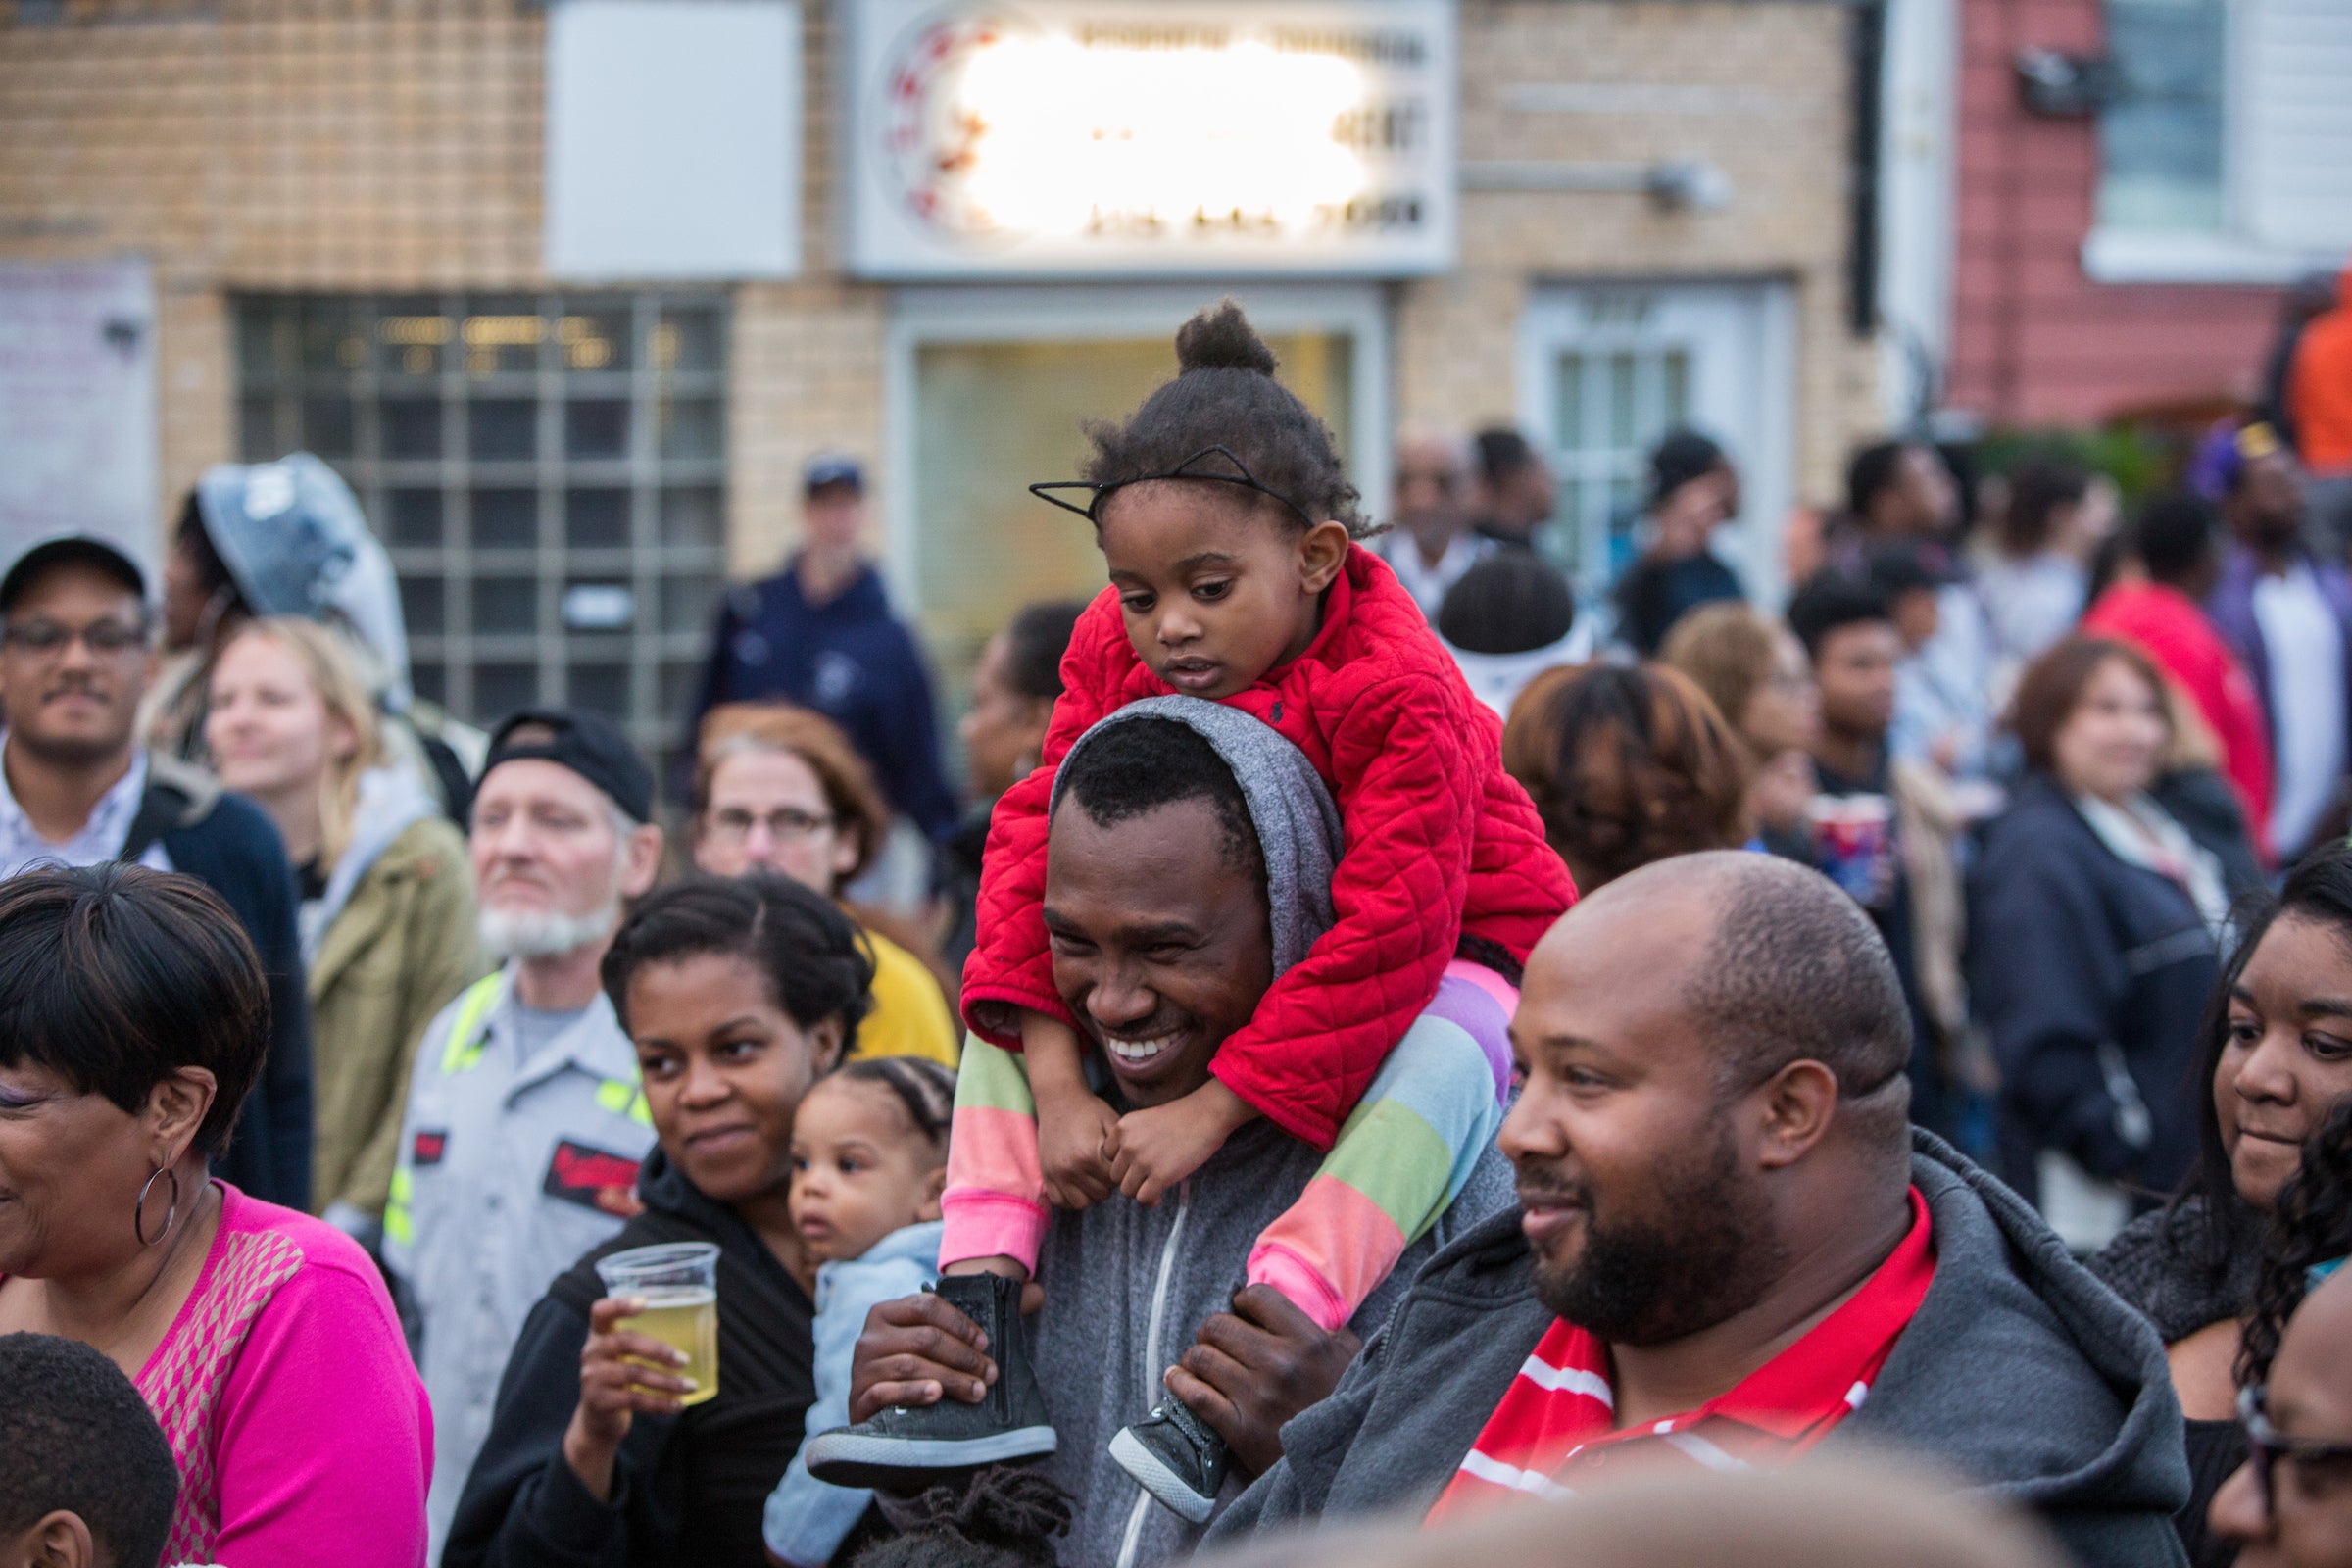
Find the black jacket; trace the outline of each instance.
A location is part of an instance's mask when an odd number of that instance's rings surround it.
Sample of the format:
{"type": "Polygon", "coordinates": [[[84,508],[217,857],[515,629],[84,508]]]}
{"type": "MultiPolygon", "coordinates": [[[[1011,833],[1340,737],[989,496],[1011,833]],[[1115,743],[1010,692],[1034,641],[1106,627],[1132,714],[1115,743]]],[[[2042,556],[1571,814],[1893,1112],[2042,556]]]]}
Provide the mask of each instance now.
{"type": "MultiPolygon", "coordinates": [[[[2184,1561],[2169,1517],[2188,1494],[2180,1415],[2161,1348],[2147,1323],[2097,1283],[2016,1196],[1928,1133],[1913,1132],[1912,1180],[1929,1202],[1937,1266],[1932,1286],[1860,1408],[1825,1439],[1825,1451],[1900,1450],[1971,1482],[1977,1491],[2038,1514],[2082,1568],[2162,1568],[2184,1561]]],[[[1533,1258],[1514,1208],[1474,1229],[1424,1266],[1385,1327],[1371,1339],[1330,1397],[1297,1417],[1282,1430],[1284,1457],[1214,1521],[1208,1541],[1225,1544],[1264,1527],[1395,1511],[1413,1518],[1430,1508],[1555,1316],[1535,1298],[1533,1258]]]]}
{"type": "Polygon", "coordinates": [[[685,755],[692,758],[702,720],[712,707],[729,702],[786,702],[820,711],[841,728],[867,762],[892,807],[934,841],[955,829],[958,807],[940,759],[931,678],[914,635],[891,611],[880,577],[870,566],[830,602],[813,606],[803,596],[795,560],[774,576],[731,589],[723,601],[702,685],[689,718],[685,755]]]}
{"type": "Polygon", "coordinates": [[[2091,1173],[2163,1193],[2180,1185],[2196,1152],[2194,1066],[2200,1016],[2219,970],[2216,947],[2187,893],[2167,877],[2123,859],[2110,851],[2054,782],[2036,775],[2021,786],[2011,808],[1989,827],[1970,883],[1968,970],[1973,1009],[1990,1037],[2001,1077],[2001,1176],[2031,1198],[2036,1193],[2034,1153],[2048,1148],[2068,1153],[2091,1173]]]}
{"type": "Polygon", "coordinates": [[[227,1151],[212,1172],[249,1196],[304,1212],[310,1208],[313,1122],[310,1014],[297,925],[298,894],[278,831],[258,807],[222,789],[207,772],[150,752],[148,783],[120,858],[133,863],[159,839],[174,870],[204,882],[229,906],[256,950],[269,983],[271,1032],[262,1072],[244,1102],[227,1151]]]}
{"type": "Polygon", "coordinates": [[[657,1149],[641,1167],[638,1192],[647,1209],[562,1277],[527,1317],[501,1383],[491,1427],[464,1490],[441,1561],[444,1568],[693,1568],[765,1564],[760,1526],[764,1501],[797,1451],[813,1393],[812,1302],[736,1212],[700,1193],[657,1149]],[[578,1397],[578,1373],[592,1303],[607,1294],[592,1265],[610,1252],[685,1240],[718,1244],[719,1393],[677,1417],[635,1417],[618,1453],[611,1501],[599,1501],[582,1486],[561,1451],[578,1397]]]}
{"type": "MultiPolygon", "coordinates": [[[[2237,1318],[2249,1303],[2262,1252],[2266,1220],[2241,1204],[2216,1227],[2203,1196],[2193,1194],[2175,1205],[2144,1214],[2119,1234],[2087,1266],[2129,1304],[2146,1316],[2167,1346],[2215,1323],[2237,1318]]],[[[2213,1535],[2208,1528],[2209,1508],[2223,1482],[2246,1459],[2249,1445],[2235,1420],[2191,1420],[2186,1423],[2186,1452],[2192,1479],[2191,1498],[2175,1519],[2193,1568],[2229,1568],[2238,1557],[2235,1544],[2213,1535]]]]}

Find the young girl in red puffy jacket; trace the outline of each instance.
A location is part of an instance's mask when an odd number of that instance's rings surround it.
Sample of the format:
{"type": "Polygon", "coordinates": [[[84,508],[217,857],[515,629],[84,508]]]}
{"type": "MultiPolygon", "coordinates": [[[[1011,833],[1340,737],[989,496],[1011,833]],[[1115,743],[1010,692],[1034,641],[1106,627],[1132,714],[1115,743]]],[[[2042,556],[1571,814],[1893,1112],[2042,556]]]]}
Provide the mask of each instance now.
{"type": "MultiPolygon", "coordinates": [[[[962,1012],[981,1042],[1023,1054],[1036,1121],[959,1098],[945,1208],[944,1270],[1029,1276],[1046,1223],[1045,1201],[1080,1208],[1116,1191],[1151,1204],[1199,1167],[1241,1126],[1259,1115],[1331,1155],[1300,1200],[1262,1234],[1248,1262],[1250,1282],[1273,1286],[1329,1332],[1342,1328],[1409,1244],[1444,1212],[1495,1130],[1508,1075],[1507,1025],[1518,965],[1576,895],[1527,795],[1501,768],[1499,720],[1476,699],[1390,567],[1358,544],[1357,499],[1322,421],[1275,378],[1273,357],[1230,299],[1191,319],[1176,337],[1181,369],[1123,425],[1092,424],[1087,506],[1111,580],[1077,622],[1040,768],[1000,800],[986,846],[979,905],[980,942],[963,974],[962,1012]],[[1249,1024],[1222,1042],[1204,1087],[1167,1104],[1119,1114],[1086,1087],[1081,1042],[1055,988],[1042,909],[1052,780],[1064,753],[1097,720],[1134,701],[1176,694],[1217,701],[1254,715],[1298,747],[1330,787],[1342,816],[1344,851],[1331,885],[1334,926],[1265,993],[1249,1024]],[[1367,1098],[1391,1100],[1399,1115],[1349,1117],[1367,1098]],[[1448,1065],[1403,1071],[1406,1057],[1448,1065]]],[[[1157,1498],[1196,1520],[1208,1516],[1224,1467],[1220,1442],[1173,1398],[1114,1440],[1112,1452],[1157,1498]]]]}

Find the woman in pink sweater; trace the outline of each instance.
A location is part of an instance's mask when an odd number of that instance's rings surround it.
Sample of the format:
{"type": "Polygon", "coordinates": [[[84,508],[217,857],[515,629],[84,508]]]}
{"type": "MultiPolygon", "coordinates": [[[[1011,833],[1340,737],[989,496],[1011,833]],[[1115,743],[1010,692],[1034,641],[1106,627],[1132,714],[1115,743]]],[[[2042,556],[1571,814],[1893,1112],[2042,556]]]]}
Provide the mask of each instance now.
{"type": "Polygon", "coordinates": [[[112,863],[28,873],[0,885],[0,1334],[30,1330],[88,1342],[128,1373],[162,1424],[180,1473],[180,1493],[163,1561],[267,1568],[330,1561],[353,1568],[416,1568],[424,1559],[424,1499],[431,1455],[430,1412],[376,1268],[337,1230],[209,1178],[268,1044],[267,990],[255,953],[225,905],[194,879],[112,863]]]}

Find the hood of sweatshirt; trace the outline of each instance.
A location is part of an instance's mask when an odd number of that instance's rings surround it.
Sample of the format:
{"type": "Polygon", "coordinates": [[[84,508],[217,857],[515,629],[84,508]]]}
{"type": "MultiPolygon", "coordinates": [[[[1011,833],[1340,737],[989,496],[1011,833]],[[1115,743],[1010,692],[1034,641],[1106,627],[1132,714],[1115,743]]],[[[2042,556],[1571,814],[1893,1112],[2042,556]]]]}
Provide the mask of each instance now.
{"type": "Polygon", "coordinates": [[[1874,1386],[1869,1402],[1848,1423],[1851,1438],[1874,1438],[1926,1454],[2020,1507],[2046,1512],[2174,1512],[2190,1495],[2180,1413],[2161,1343],[2147,1320],[2099,1281],[2017,1194],[1933,1136],[1914,1130],[1913,1180],[1929,1200],[1938,1260],[1936,1280],[1874,1386]]]}
{"type": "Polygon", "coordinates": [[[351,899],[362,879],[388,848],[414,823],[439,814],[440,808],[421,783],[405,767],[378,767],[361,774],[352,840],[335,863],[322,896],[302,906],[297,918],[305,965],[316,964],[326,931],[351,899]]]}
{"type": "Polygon", "coordinates": [[[1340,813],[1330,794],[1302,752],[1270,726],[1241,710],[1197,697],[1167,696],[1132,702],[1093,725],[1068,749],[1055,775],[1052,802],[1058,807],[1072,763],[1103,733],[1139,720],[1157,719],[1180,723],[1205,739],[1234,775],[1257,838],[1266,876],[1274,975],[1279,976],[1304,956],[1314,941],[1335,923],[1330,883],[1343,847],[1340,813]]]}

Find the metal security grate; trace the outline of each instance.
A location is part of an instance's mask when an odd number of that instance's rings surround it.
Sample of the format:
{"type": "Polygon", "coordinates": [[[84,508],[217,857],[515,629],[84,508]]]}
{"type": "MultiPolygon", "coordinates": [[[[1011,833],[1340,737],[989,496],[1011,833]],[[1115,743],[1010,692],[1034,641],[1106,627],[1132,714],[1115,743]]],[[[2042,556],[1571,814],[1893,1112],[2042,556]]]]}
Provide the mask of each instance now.
{"type": "Polygon", "coordinates": [[[362,297],[251,295],[236,299],[240,448],[248,462],[310,449],[348,477],[400,573],[417,692],[483,725],[530,703],[595,708],[623,721],[650,755],[674,745],[725,580],[727,305],[710,293],[571,293],[362,297]]]}

